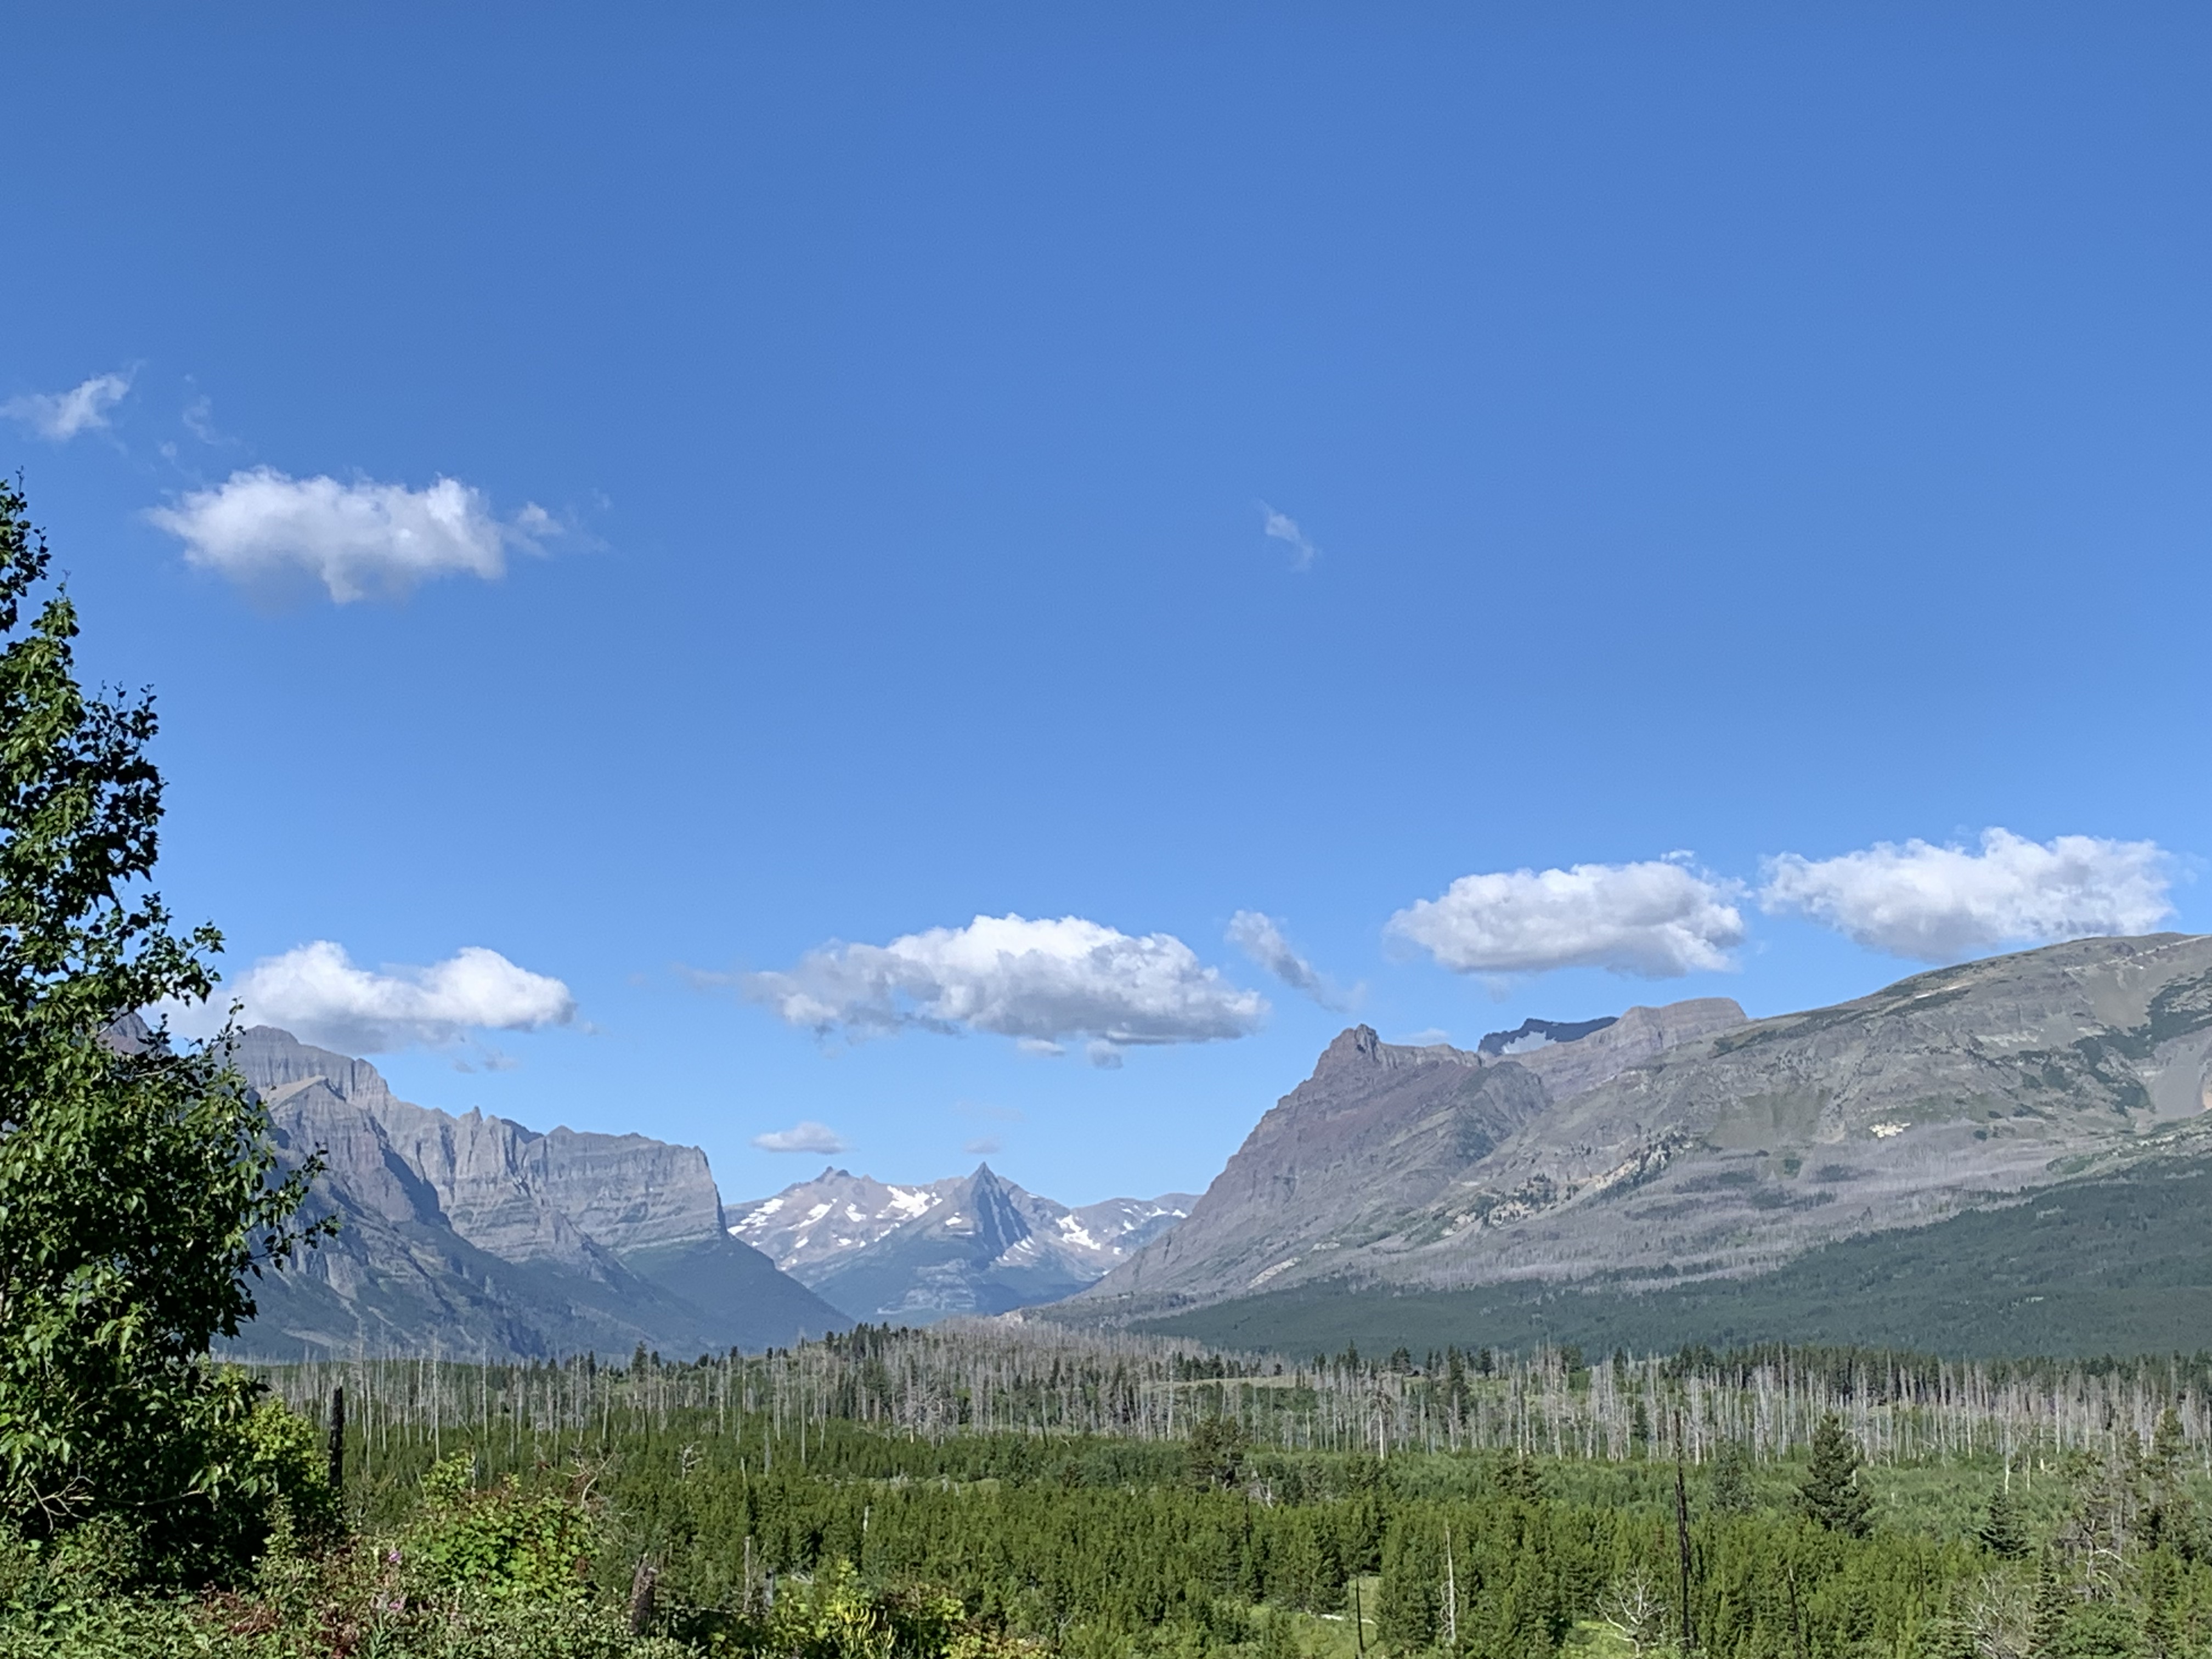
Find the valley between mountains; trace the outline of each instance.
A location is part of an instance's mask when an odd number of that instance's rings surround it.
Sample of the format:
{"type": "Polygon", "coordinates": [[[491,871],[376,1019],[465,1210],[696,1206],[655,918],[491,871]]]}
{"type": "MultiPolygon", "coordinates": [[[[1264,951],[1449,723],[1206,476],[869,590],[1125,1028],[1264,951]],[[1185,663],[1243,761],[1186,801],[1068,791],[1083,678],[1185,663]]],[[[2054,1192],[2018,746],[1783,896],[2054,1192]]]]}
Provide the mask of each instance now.
{"type": "Polygon", "coordinates": [[[1956,1352],[2197,1348],[2212,1317],[2212,938],[2172,934],[2079,941],[1920,974],[1850,1003],[1753,1022],[1730,1000],[1699,1000],[1565,1025],[1537,1021],[1468,1049],[1387,1044],[1364,1026],[1345,1031],[1256,1127],[1206,1192],[1069,1206],[1025,1191],[992,1170],[902,1187],[834,1168],[763,1199],[726,1204],[698,1149],[446,1114],[396,1100],[373,1066],[258,1027],[236,1054],[291,1157],[326,1151],[313,1202],[341,1231],[296,1270],[266,1278],[240,1349],[269,1356],[432,1352],[497,1358],[776,1346],[858,1322],[921,1324],[954,1316],[1013,1316],[1171,1331],[1245,1349],[1612,1343],[1646,1348],[1774,1339],[1899,1341],[1956,1352]]]}

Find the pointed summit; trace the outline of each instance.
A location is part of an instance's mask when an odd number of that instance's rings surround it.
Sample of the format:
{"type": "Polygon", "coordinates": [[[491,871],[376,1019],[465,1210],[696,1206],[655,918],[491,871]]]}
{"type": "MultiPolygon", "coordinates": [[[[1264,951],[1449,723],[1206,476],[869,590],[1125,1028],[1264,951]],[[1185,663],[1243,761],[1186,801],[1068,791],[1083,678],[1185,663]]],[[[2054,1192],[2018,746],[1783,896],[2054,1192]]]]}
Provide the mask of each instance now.
{"type": "Polygon", "coordinates": [[[1328,1044],[1316,1063],[1316,1074],[1344,1068],[1374,1063],[1379,1057],[1382,1044],[1374,1028],[1363,1024],[1346,1030],[1328,1044]]]}

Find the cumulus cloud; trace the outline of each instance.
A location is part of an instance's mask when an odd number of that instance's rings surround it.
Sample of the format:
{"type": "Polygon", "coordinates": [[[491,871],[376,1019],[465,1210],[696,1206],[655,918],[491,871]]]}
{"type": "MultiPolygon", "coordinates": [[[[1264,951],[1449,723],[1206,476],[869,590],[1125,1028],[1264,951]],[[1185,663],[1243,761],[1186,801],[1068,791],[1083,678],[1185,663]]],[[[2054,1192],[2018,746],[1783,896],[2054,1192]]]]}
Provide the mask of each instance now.
{"type": "Polygon", "coordinates": [[[1915,960],[1942,963],[2006,944],[2033,944],[2092,935],[2152,932],[2170,916],[2171,860],[2155,843],[2066,835],[2041,844],[1996,827],[1984,831],[1978,852],[1911,839],[1901,845],[1885,843],[1820,861],[1788,854],[1769,860],[1760,902],[1769,913],[1801,913],[1871,949],[1915,960]]]}
{"type": "Polygon", "coordinates": [[[1329,1010],[1342,1011],[1349,1000],[1291,945],[1275,920],[1263,913],[1240,909],[1231,918],[1225,937],[1249,958],[1286,984],[1329,1010]]]}
{"type": "Polygon", "coordinates": [[[1701,874],[1679,854],[1660,860],[1471,875],[1460,878],[1437,899],[1419,901],[1390,918],[1387,933],[1427,951],[1440,964],[1458,972],[1507,975],[1582,966],[1652,979],[1735,967],[1728,953],[1745,939],[1744,920],[1730,902],[1734,885],[1701,874]]]}
{"type": "Polygon", "coordinates": [[[216,572],[248,588],[266,591],[305,580],[319,581],[334,603],[403,597],[424,580],[453,574],[495,580],[503,574],[507,550],[532,547],[554,527],[550,516],[532,504],[510,520],[495,520],[483,493],[446,477],[420,490],[368,480],[345,483],[325,476],[298,479],[264,467],[235,472],[219,487],[186,493],[173,507],[151,509],[148,520],[184,541],[187,563],[216,572]]]}
{"type": "Polygon", "coordinates": [[[946,1033],[974,1029],[1012,1038],[1029,1053],[1058,1054],[1063,1038],[1088,1037],[1094,1064],[1118,1065],[1121,1047],[1238,1038],[1257,1029],[1269,1011],[1264,998],[1228,984],[1177,939],[1160,933],[1135,938],[1079,917],[1032,921],[1012,914],[899,937],[885,945],[832,944],[807,954],[791,970],[747,975],[744,992],[791,1024],[856,1036],[918,1026],[946,1033]]]}
{"type": "Polygon", "coordinates": [[[833,1155],[851,1150],[850,1144],[839,1133],[817,1121],[804,1120],[787,1129],[768,1132],[753,1137],[751,1145],[769,1152],[833,1155]]]}
{"type": "Polygon", "coordinates": [[[1296,570],[1309,569],[1320,555],[1320,550],[1302,531],[1294,520],[1263,501],[1258,504],[1263,515],[1263,533],[1267,537],[1286,542],[1292,549],[1291,568],[1296,570]]]}
{"type": "MultiPolygon", "coordinates": [[[[522,1030],[574,1023],[577,1005],[561,980],[525,970],[494,950],[470,945],[438,964],[371,971],[356,966],[340,945],[323,939],[258,962],[236,981],[231,994],[244,1004],[244,1023],[277,1025],[308,1042],[351,1054],[386,1052],[414,1046],[448,1047],[476,1030],[522,1030]]],[[[220,1021],[213,1009],[173,1010],[173,1023],[184,1030],[220,1021]]]]}
{"type": "Polygon", "coordinates": [[[87,380],[72,389],[57,393],[32,393],[17,396],[0,404],[0,413],[25,424],[43,437],[57,441],[65,441],[82,432],[107,427],[106,411],[125,397],[131,385],[128,375],[106,373],[87,380]]]}

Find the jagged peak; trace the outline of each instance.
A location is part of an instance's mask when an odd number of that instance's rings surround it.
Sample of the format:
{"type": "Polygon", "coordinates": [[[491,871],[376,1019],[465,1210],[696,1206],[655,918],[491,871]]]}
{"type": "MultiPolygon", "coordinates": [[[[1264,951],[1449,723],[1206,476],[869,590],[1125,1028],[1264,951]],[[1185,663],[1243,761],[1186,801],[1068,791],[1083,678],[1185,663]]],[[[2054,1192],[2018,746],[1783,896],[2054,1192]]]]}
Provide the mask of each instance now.
{"type": "Polygon", "coordinates": [[[1379,1059],[1382,1045],[1376,1031],[1370,1026],[1363,1024],[1346,1030],[1330,1042],[1321,1055],[1316,1070],[1331,1069],[1338,1066],[1374,1062],[1379,1059]]]}

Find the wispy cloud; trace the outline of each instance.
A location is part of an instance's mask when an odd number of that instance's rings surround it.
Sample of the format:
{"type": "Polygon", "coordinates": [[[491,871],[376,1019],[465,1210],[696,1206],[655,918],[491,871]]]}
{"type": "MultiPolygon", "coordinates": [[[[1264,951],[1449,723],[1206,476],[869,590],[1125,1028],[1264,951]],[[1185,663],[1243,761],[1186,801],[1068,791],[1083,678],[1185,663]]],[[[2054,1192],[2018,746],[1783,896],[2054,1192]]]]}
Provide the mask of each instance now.
{"type": "Polygon", "coordinates": [[[1310,568],[1320,556],[1321,550],[1303,532],[1294,520],[1262,501],[1259,505],[1263,516],[1263,532],[1266,536],[1285,542],[1292,548],[1291,568],[1301,571],[1310,568]]]}
{"type": "Polygon", "coordinates": [[[66,441],[85,431],[106,428],[106,412],[125,397],[131,389],[131,377],[119,374],[104,374],[92,377],[64,392],[22,394],[0,404],[0,414],[21,422],[40,435],[54,441],[66,441]]]}
{"type": "Polygon", "coordinates": [[[426,967],[396,966],[377,972],[357,967],[340,945],[323,939],[260,961],[237,979],[228,998],[219,993],[214,1007],[202,1005],[167,1011],[181,1030],[203,1030],[217,1024],[232,996],[244,1004],[244,1022],[279,1026],[306,1042],[356,1054],[386,1052],[416,1046],[450,1047],[476,1030],[525,1030],[575,1023],[576,1001],[562,981],[520,968],[496,951],[480,946],[465,947],[446,960],[426,967]]]}
{"type": "Polygon", "coordinates": [[[1864,946],[1916,961],[1946,962],[2008,944],[2030,945],[2087,936],[2149,933],[2171,917],[2172,860],[2157,844],[2066,835],[2040,844],[1998,827],[1984,831],[1978,852],[1911,839],[1900,846],[1888,842],[1819,861],[1789,854],[1770,860],[1759,902],[1769,913],[1795,912],[1835,929],[1864,946]]]}
{"type": "Polygon", "coordinates": [[[1239,1038],[1257,1029],[1269,1011],[1260,994],[1233,987],[1170,934],[1131,936],[1080,917],[1033,921],[1012,914],[899,937],[883,946],[833,943],[809,953],[788,971],[750,975],[741,982],[744,993],[793,1025],[860,1036],[917,1027],[948,1033],[973,1029],[1012,1038],[1028,1053],[1058,1054],[1066,1040],[1089,1037],[1093,1064],[1118,1065],[1122,1047],[1239,1038]]]}
{"type": "Polygon", "coordinates": [[[1276,921],[1264,913],[1241,909],[1232,916],[1225,937],[1255,963],[1327,1009],[1340,1012],[1349,1006],[1350,998],[1333,984],[1291,945],[1276,921]]]}
{"type": "Polygon", "coordinates": [[[203,443],[211,445],[223,441],[222,435],[215,428],[211,398],[204,393],[192,398],[181,410],[180,421],[189,434],[203,443]]]}
{"type": "Polygon", "coordinates": [[[761,1150],[775,1153],[833,1155],[851,1150],[851,1145],[840,1133],[823,1124],[810,1120],[804,1120],[786,1129],[764,1133],[752,1138],[751,1145],[761,1150]]]}
{"type": "Polygon", "coordinates": [[[268,591],[305,580],[320,583],[334,603],[403,597],[424,580],[457,574],[492,580],[502,575],[509,549],[533,549],[556,528],[550,514],[532,503],[509,520],[495,518],[483,493],[447,477],[420,490],[366,480],[346,484],[327,476],[299,478],[264,467],[235,472],[220,487],[186,493],[174,506],[149,510],[148,520],[185,542],[186,561],[251,589],[268,591]]]}
{"type": "Polygon", "coordinates": [[[963,1152],[970,1156],[987,1157],[999,1153],[1002,1149],[1002,1143],[997,1137],[980,1137],[963,1142],[963,1152]]]}
{"type": "Polygon", "coordinates": [[[1680,856],[1657,860],[1469,875],[1458,879],[1437,899],[1419,901],[1390,918],[1387,933],[1427,951],[1439,964],[1459,972],[1509,975],[1585,965],[1638,977],[1660,978],[1735,967],[1728,953],[1747,936],[1742,916],[1731,902],[1737,885],[1698,873],[1680,856]]]}

